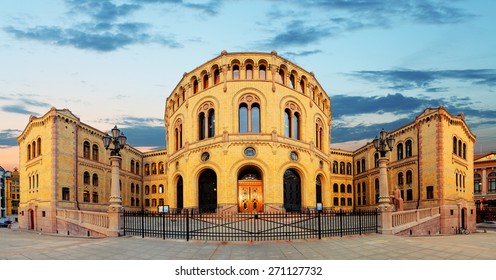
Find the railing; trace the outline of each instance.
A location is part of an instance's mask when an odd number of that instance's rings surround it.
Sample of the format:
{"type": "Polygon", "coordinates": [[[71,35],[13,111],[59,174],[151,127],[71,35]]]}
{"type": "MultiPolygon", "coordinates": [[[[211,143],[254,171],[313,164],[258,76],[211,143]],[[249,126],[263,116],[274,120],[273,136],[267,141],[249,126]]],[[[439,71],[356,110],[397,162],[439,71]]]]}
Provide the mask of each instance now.
{"type": "Polygon", "coordinates": [[[440,216],[440,211],[439,207],[434,207],[432,208],[428,208],[411,210],[394,212],[392,214],[392,221],[393,233],[397,233],[403,230],[416,225],[427,221],[433,218],[440,216]]]}
{"type": "Polygon", "coordinates": [[[109,227],[109,221],[108,214],[104,212],[85,211],[75,210],[61,209],[57,209],[57,219],[73,223],[85,228],[90,229],[95,231],[106,235],[109,227]]]}
{"type": "Polygon", "coordinates": [[[195,240],[251,241],[306,239],[350,235],[360,235],[366,233],[376,233],[378,228],[378,214],[377,210],[369,211],[315,211],[300,213],[197,213],[186,209],[181,212],[173,211],[166,213],[135,211],[124,211],[124,235],[129,235],[176,239],[195,240]]]}

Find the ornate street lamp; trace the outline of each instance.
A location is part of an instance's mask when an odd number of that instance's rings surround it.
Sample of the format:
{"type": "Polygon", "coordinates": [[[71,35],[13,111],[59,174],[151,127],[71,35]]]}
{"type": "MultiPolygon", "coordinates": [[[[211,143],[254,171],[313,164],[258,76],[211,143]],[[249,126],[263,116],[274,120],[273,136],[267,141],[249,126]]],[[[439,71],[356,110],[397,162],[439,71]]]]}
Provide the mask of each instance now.
{"type": "Polygon", "coordinates": [[[111,132],[111,136],[107,134],[102,137],[102,140],[106,150],[110,149],[111,173],[111,185],[110,204],[108,209],[109,217],[109,235],[114,236],[121,236],[121,227],[122,221],[121,217],[122,207],[122,202],[120,190],[120,163],[122,159],[119,151],[124,148],[127,138],[115,125],[111,132]],[[113,148],[110,148],[111,144],[113,144],[113,148]]]}
{"type": "Polygon", "coordinates": [[[390,208],[390,200],[388,188],[387,165],[388,160],[386,157],[387,152],[392,150],[394,146],[395,139],[391,136],[383,129],[382,129],[379,135],[379,139],[377,136],[373,141],[374,146],[376,150],[380,153],[379,164],[379,187],[380,191],[379,198],[379,208],[386,209],[390,208]]]}

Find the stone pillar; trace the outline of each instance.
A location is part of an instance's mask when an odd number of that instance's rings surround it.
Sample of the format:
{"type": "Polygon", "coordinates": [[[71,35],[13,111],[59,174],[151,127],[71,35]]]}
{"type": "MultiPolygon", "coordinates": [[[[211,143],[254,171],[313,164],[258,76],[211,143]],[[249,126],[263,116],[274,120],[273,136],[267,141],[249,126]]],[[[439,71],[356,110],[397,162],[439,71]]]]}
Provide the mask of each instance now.
{"type": "Polygon", "coordinates": [[[387,209],[391,208],[390,201],[388,186],[387,165],[388,159],[382,156],[379,160],[379,171],[380,169],[379,178],[379,208],[382,208],[387,209]]]}
{"type": "Polygon", "coordinates": [[[123,218],[121,215],[123,211],[122,204],[120,189],[120,166],[121,156],[110,156],[111,164],[111,168],[112,172],[111,174],[112,178],[110,200],[109,199],[110,204],[108,208],[109,226],[107,235],[113,237],[117,237],[123,234],[122,224],[123,226],[123,218]]]}
{"type": "Polygon", "coordinates": [[[486,168],[483,168],[482,173],[482,190],[481,188],[482,195],[486,195],[487,193],[487,175],[486,168]]]}
{"type": "Polygon", "coordinates": [[[391,235],[393,234],[392,221],[392,217],[393,211],[392,207],[388,207],[390,208],[379,208],[380,222],[380,227],[379,232],[382,234],[391,235]]]}

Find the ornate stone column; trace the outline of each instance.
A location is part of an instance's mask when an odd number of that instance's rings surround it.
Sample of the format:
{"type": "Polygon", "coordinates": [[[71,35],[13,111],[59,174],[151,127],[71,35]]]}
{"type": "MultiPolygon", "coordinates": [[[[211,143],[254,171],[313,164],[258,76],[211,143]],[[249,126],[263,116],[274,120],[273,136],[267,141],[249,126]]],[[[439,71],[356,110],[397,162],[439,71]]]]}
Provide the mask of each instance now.
{"type": "Polygon", "coordinates": [[[111,194],[109,200],[110,204],[108,208],[109,226],[108,233],[107,235],[113,237],[117,237],[123,235],[123,228],[122,230],[123,220],[122,214],[123,210],[120,188],[120,162],[122,158],[119,156],[110,156],[111,164],[111,182],[111,194]]]}

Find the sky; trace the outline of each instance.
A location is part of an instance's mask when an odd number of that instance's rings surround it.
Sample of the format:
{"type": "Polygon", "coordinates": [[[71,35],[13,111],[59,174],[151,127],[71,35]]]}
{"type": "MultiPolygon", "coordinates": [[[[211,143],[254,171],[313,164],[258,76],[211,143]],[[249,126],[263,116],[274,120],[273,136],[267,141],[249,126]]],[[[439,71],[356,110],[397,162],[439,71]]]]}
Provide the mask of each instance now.
{"type": "Polygon", "coordinates": [[[59,109],[67,108],[84,122],[102,131],[108,131],[116,124],[128,137],[128,143],[143,150],[165,148],[164,113],[165,101],[184,74],[223,52],[270,52],[275,49],[279,55],[312,72],[330,97],[333,121],[331,147],[353,150],[373,139],[380,129],[393,130],[413,121],[425,108],[443,105],[453,116],[463,112],[468,126],[477,137],[475,153],[496,152],[496,55],[496,1],[490,0],[403,0],[327,0],[215,1],[193,0],[53,0],[47,1],[24,0],[20,1],[1,1],[0,8],[0,165],[7,169],[18,167],[18,151],[16,139],[27,125],[30,115],[42,116],[53,106],[59,109]]]}

